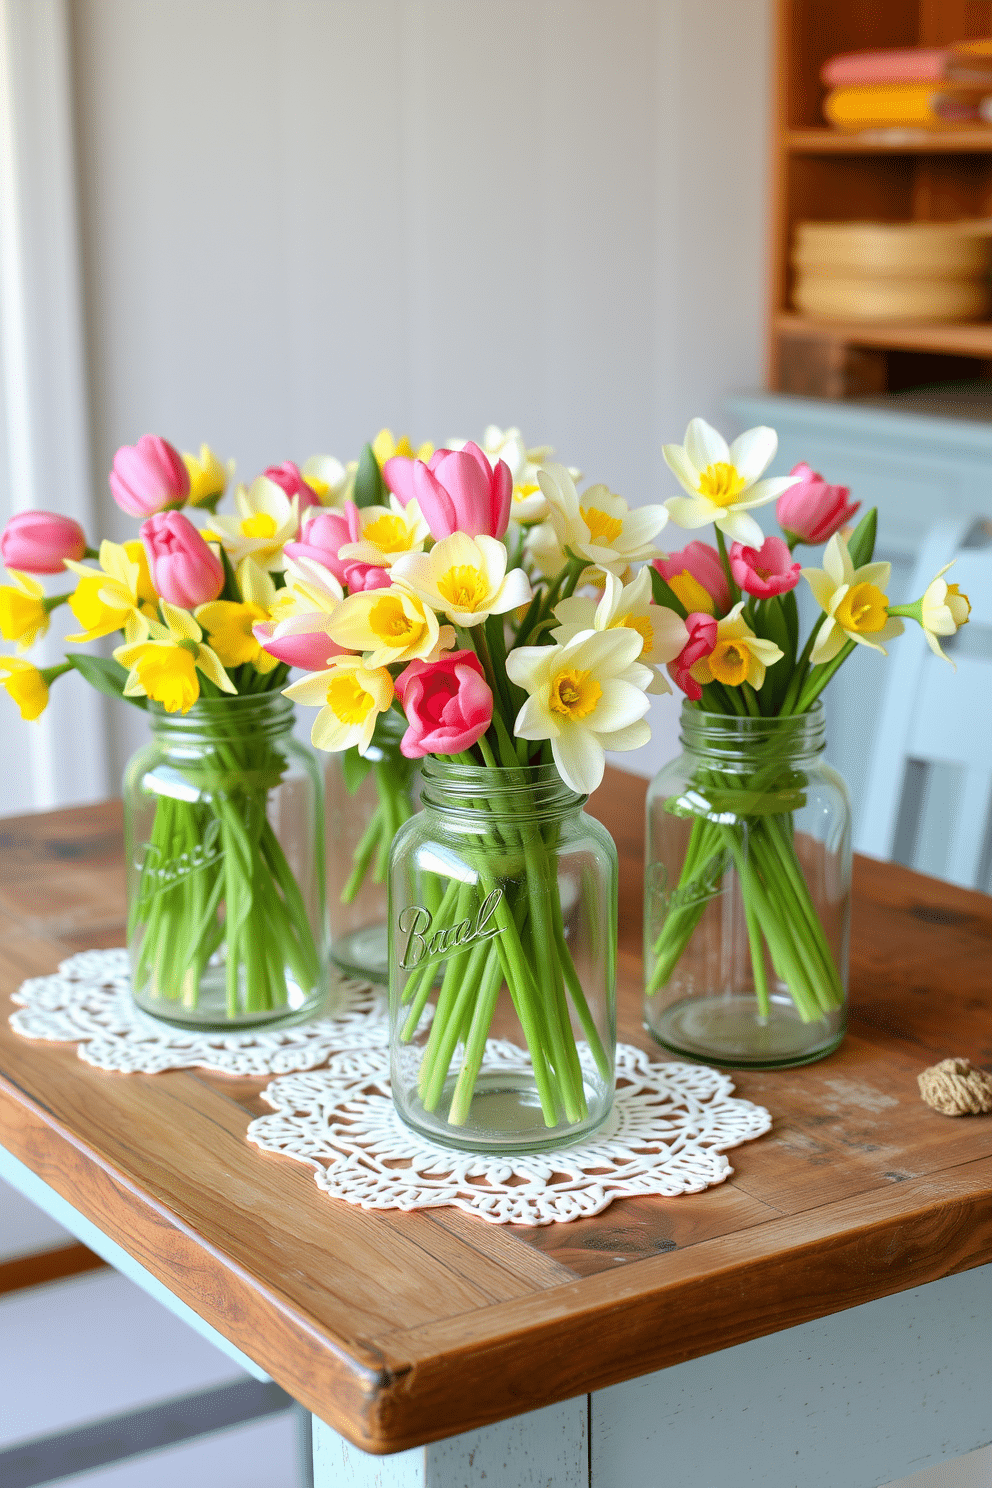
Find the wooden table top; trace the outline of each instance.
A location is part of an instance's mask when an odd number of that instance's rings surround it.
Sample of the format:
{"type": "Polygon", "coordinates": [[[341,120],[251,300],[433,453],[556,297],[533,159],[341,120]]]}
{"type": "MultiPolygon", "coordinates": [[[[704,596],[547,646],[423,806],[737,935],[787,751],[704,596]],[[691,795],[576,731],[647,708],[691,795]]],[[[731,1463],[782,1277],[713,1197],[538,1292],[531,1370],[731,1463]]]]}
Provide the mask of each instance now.
{"type": "MultiPolygon", "coordinates": [[[[492,1226],[451,1209],[409,1214],[362,1211],[320,1194],[307,1167],[257,1150],[243,1139],[264,1082],[180,1071],[150,1076],[105,1074],[79,1061],[74,1047],[21,1040],[0,1018],[0,1142],[311,1410],[366,1451],[390,1452],[485,1424],[992,1261],[992,1118],[943,1118],[919,1101],[916,1075],[948,1054],[992,1064],[992,900],[865,858],[856,862],[851,1031],[835,1055],[806,1069],[735,1075],[738,1092],[771,1109],[772,1133],[731,1153],[734,1177],[699,1196],[623,1199],[596,1218],[539,1229],[492,1226]]],[[[0,821],[0,999],[76,950],[124,943],[124,879],[120,804],[0,821]]],[[[591,805],[613,831],[621,853],[621,1037],[661,1055],[640,1028],[639,955],[643,781],[613,771],[591,805]]]]}

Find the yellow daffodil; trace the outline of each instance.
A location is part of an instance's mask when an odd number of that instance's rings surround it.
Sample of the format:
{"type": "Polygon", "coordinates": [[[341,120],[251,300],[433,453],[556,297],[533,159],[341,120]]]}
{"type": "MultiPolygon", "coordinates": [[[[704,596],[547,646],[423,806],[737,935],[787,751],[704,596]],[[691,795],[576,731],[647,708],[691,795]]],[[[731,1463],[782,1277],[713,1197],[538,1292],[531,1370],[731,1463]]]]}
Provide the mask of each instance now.
{"type": "Polygon", "coordinates": [[[440,627],[432,609],[414,593],[392,586],[386,589],[358,592],[344,599],[333,615],[329,627],[330,636],[340,646],[365,653],[365,665],[372,670],[417,659],[432,659],[438,651],[453,648],[455,637],[450,627],[440,627]]]}
{"type": "Polygon", "coordinates": [[[205,442],[200,448],[199,456],[183,451],[182,457],[190,478],[189,505],[203,507],[212,511],[226,490],[228,482],[234,478],[235,464],[233,458],[224,465],[205,442]]]}
{"type": "Polygon", "coordinates": [[[739,686],[746,682],[757,691],[764,683],[767,668],[781,659],[784,653],[773,642],[759,638],[750,629],[741,614],[744,604],[742,600],[718,623],[716,644],[709,656],[695,663],[690,670],[693,679],[703,685],[715,680],[731,687],[739,686]]]}
{"type": "Polygon", "coordinates": [[[46,604],[44,587],[35,576],[9,569],[10,575],[15,581],[13,586],[0,586],[0,632],[5,640],[18,642],[18,651],[25,651],[46,633],[49,627],[49,611],[51,606],[46,604]]]}
{"type": "Polygon", "coordinates": [[[372,506],[359,511],[361,536],[358,542],[344,544],[339,551],[339,560],[370,564],[378,568],[389,569],[397,558],[407,553],[420,552],[431,532],[415,499],[410,499],[405,508],[395,495],[390,495],[390,507],[372,506]]]}
{"type": "Polygon", "coordinates": [[[203,632],[193,616],[162,600],[161,609],[165,625],[152,621],[148,623],[148,639],[122,645],[113,650],[114,659],[130,671],[124,690],[125,697],[145,696],[162,704],[166,712],[187,713],[199,697],[200,687],[196,672],[201,671],[224,693],[237,693],[214,650],[202,643],[203,632]]]}
{"type": "Polygon", "coordinates": [[[804,568],[802,573],[827,618],[822,622],[810,659],[813,665],[826,663],[836,656],[848,639],[886,654],[884,644],[903,632],[904,627],[901,619],[890,616],[886,591],[892,566],[887,562],[873,562],[854,569],[843,535],[835,533],[824,551],[824,569],[804,568]]]}
{"type": "Polygon", "coordinates": [[[247,557],[252,557],[262,567],[270,571],[282,572],[285,565],[283,546],[295,538],[299,528],[299,500],[295,495],[291,500],[274,481],[263,475],[258,477],[249,488],[240,485],[235,493],[236,516],[214,516],[204,536],[221,542],[235,568],[247,557]]]}
{"type": "Polygon", "coordinates": [[[672,691],[663,668],[680,653],[690,638],[685,623],[674,611],[653,603],[649,569],[645,566],[630,584],[625,585],[612,573],[604,573],[605,585],[600,600],[576,595],[561,601],[553,610],[561,625],[550,633],[554,641],[562,646],[580,632],[592,629],[602,631],[625,628],[635,631],[642,639],[642,649],[637,659],[651,670],[654,678],[646,690],[660,695],[672,691]]]}
{"type": "Polygon", "coordinates": [[[566,467],[552,463],[537,471],[538,482],[549,506],[549,523],[560,548],[618,575],[632,563],[649,561],[661,555],[653,540],[668,522],[668,514],[664,506],[657,505],[630,509],[625,500],[601,484],[592,486],[579,495],[566,467]]]}
{"type": "Polygon", "coordinates": [[[663,447],[664,459],[688,495],[668,499],[665,504],[676,524],[690,530],[712,523],[731,539],[759,549],[765,537],[759,525],[747,512],[774,500],[798,480],[795,476],[759,480],[777,452],[777,435],[772,428],[760,426],[742,433],[729,447],[719,432],[699,417],[690,421],[683,445],[670,444],[663,447]]]}
{"type": "Polygon", "coordinates": [[[946,565],[939,571],[921,599],[910,605],[889,607],[889,614],[914,619],[920,624],[927,642],[934,654],[956,666],[940,645],[940,639],[952,636],[969,621],[971,605],[967,596],[961,592],[957,584],[948,584],[942,576],[953,566],[953,562],[946,565]]]}
{"type": "Polygon", "coordinates": [[[427,462],[434,453],[434,446],[427,442],[415,449],[408,436],[402,435],[397,441],[388,428],[382,428],[371,443],[380,471],[387,460],[396,456],[418,459],[427,462]]]}
{"type": "Polygon", "coordinates": [[[643,647],[642,637],[633,629],[581,630],[562,646],[520,647],[508,653],[506,675],[529,694],[515,721],[514,736],[531,740],[550,739],[555,763],[565,783],[578,794],[589,794],[600,785],[605,767],[605,751],[636,749],[650,740],[650,727],[643,718],[649,707],[647,690],[653,678],[650,670],[635,660],[643,647]]]}
{"type": "Polygon", "coordinates": [[[334,657],[328,668],[294,683],[284,690],[284,695],[306,706],[318,706],[321,710],[314,723],[310,739],[316,747],[333,753],[356,746],[360,754],[365,755],[369,749],[377,717],[391,707],[394,691],[392,676],[384,667],[368,667],[360,657],[334,657]]]}
{"type": "Polygon", "coordinates": [[[343,466],[334,456],[316,455],[308,458],[301,467],[301,474],[305,482],[314,492],[323,507],[341,507],[353,494],[358,462],[352,461],[343,466]]]}
{"type": "Polygon", "coordinates": [[[279,664],[278,659],[261,647],[253,632],[253,626],[269,620],[277,592],[270,575],[251,558],[245,558],[239,566],[237,576],[243,602],[217,600],[200,605],[195,612],[196,620],[208,634],[211,647],[224,667],[236,667],[250,662],[260,674],[267,674],[279,664]]]}
{"type": "Polygon", "coordinates": [[[506,574],[507,550],[502,541],[483,535],[473,538],[459,531],[437,542],[429,554],[411,554],[395,559],[392,568],[394,583],[416,595],[434,610],[444,614],[451,624],[469,627],[482,623],[491,613],[504,614],[531,599],[531,585],[523,569],[516,568],[506,574]]]}
{"type": "Polygon", "coordinates": [[[100,571],[67,559],[64,566],[79,576],[79,583],[68,601],[72,613],[83,628],[80,634],[66,637],[73,642],[88,642],[123,629],[128,643],[142,639],[148,634],[148,623],[156,618],[158,597],[152,584],[144,546],[138,539],[120,546],[105,539],[99,549],[100,571]]]}
{"type": "MultiPolygon", "coordinates": [[[[47,706],[49,698],[48,678],[44,672],[32,664],[17,657],[2,657],[0,661],[0,683],[18,706],[22,720],[29,721],[37,719],[47,706]]],[[[48,669],[55,673],[69,668],[64,667],[48,669]]]]}

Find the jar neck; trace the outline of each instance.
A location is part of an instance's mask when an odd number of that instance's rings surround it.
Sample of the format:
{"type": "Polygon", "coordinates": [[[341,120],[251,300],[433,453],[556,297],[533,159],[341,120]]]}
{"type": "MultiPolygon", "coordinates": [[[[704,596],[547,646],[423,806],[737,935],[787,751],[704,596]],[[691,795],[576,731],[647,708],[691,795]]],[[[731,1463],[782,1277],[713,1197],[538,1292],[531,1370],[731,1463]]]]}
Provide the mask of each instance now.
{"type": "Polygon", "coordinates": [[[681,719],[681,743],[687,753],[721,767],[750,766],[763,762],[772,752],[784,761],[799,763],[815,759],[825,749],[825,720],[822,704],[818,699],[807,713],[778,717],[757,718],[702,711],[687,702],[683,704],[681,719]]]}
{"type": "Polygon", "coordinates": [[[278,691],[262,694],[224,697],[220,699],[200,699],[186,714],[165,712],[159,705],[152,704],[148,710],[154,735],[165,748],[212,747],[221,744],[257,744],[282,738],[292,731],[295,713],[293,703],[278,691]]]}
{"type": "Polygon", "coordinates": [[[578,810],[587,798],[571,790],[563,781],[554,765],[524,766],[509,769],[455,764],[427,756],[423,762],[423,782],[421,796],[424,807],[439,814],[478,820],[482,817],[528,822],[553,820],[578,810]]]}

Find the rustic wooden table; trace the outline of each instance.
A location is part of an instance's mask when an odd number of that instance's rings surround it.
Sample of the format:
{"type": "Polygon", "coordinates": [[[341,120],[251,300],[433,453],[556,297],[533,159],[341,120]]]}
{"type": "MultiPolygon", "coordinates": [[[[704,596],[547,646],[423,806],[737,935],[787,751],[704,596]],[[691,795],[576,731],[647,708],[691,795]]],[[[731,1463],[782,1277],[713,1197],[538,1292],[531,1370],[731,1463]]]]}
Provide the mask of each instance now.
{"type": "MultiPolygon", "coordinates": [[[[918,1100],[916,1073],[949,1053],[992,1064],[992,901],[886,864],[856,863],[851,1030],[837,1054],[803,1070],[735,1076],[739,1092],[771,1109],[772,1134],[731,1154],[735,1175],[723,1186],[692,1197],[625,1199],[594,1219],[533,1230],[490,1226],[457,1212],[371,1213],[327,1200],[304,1167],[260,1152],[243,1139],[264,1082],[183,1071],[149,1076],[102,1074],[79,1060],[74,1047],[23,1041],[0,1019],[0,1135],[11,1175],[85,1238],[105,1237],[107,1254],[230,1351],[267,1373],[313,1413],[317,1483],[459,1488],[478,1482],[608,1487],[625,1483],[825,1488],[879,1484],[992,1439],[988,1329],[992,1297],[992,1119],[940,1117],[918,1100]]],[[[0,822],[0,974],[4,999],[28,976],[49,973],[67,953],[123,943],[124,867],[119,803],[0,822]]],[[[659,1054],[641,1030],[638,988],[643,781],[613,771],[591,806],[613,831],[622,857],[620,1035],[659,1054]]]]}

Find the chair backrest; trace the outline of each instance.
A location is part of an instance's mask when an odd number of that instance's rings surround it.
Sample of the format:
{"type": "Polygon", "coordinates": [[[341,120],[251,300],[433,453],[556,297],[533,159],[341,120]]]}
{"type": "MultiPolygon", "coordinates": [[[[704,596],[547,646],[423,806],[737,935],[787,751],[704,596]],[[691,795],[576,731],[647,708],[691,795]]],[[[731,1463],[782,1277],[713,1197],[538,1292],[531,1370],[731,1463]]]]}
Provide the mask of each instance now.
{"type": "Polygon", "coordinates": [[[971,518],[935,525],[926,536],[907,597],[918,599],[941,567],[953,560],[955,565],[947,578],[968,595],[973,606],[969,625],[944,646],[957,671],[932,653],[919,626],[907,620],[906,633],[889,647],[889,672],[855,844],[857,850],[878,857],[912,861],[928,772],[938,765],[959,766],[961,782],[949,827],[945,877],[967,887],[984,887],[989,865],[990,809],[992,805],[992,649],[983,648],[982,640],[992,640],[992,548],[983,518],[971,518]],[[966,546],[970,535],[984,541],[986,546],[966,546]]]}

